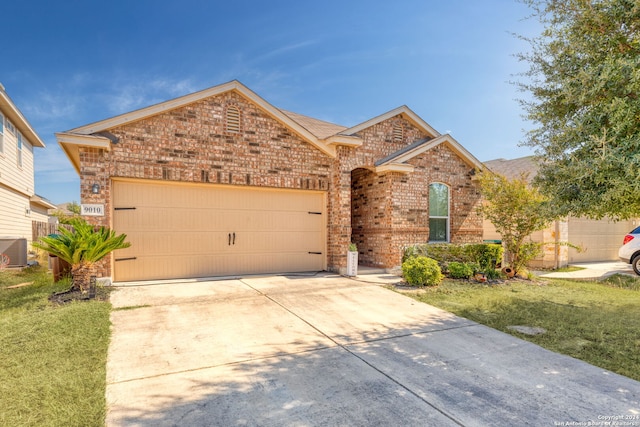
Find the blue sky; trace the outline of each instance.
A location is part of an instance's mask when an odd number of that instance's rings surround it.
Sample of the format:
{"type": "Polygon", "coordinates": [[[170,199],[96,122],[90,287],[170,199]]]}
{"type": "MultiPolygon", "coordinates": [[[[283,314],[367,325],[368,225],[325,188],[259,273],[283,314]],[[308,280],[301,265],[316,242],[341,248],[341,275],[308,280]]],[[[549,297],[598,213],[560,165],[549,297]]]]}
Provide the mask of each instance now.
{"type": "Polygon", "coordinates": [[[349,127],[405,104],[441,133],[449,132],[481,162],[497,158],[514,158],[532,154],[530,149],[518,146],[530,124],[523,121],[517,99],[524,96],[509,82],[528,67],[513,56],[528,46],[511,34],[536,35],[540,25],[534,20],[524,20],[530,11],[516,0],[398,0],[394,1],[334,0],[313,1],[293,0],[252,1],[182,0],[72,1],[24,0],[2,5],[0,80],[9,94],[48,146],[36,151],[36,193],[56,203],[79,200],[79,178],[58,145],[53,134],[236,79],[277,107],[349,127]]]}

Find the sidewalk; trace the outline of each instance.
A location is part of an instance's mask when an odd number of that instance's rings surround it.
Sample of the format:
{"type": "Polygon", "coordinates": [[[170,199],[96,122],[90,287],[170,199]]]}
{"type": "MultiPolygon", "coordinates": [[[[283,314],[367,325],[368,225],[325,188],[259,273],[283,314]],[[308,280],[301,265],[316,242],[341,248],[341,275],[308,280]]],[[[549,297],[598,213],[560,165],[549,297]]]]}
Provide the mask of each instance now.
{"type": "Polygon", "coordinates": [[[608,261],[606,262],[602,262],[580,263],[570,264],[571,266],[584,268],[581,270],[570,272],[556,272],[534,271],[534,274],[540,277],[547,278],[589,279],[602,279],[614,274],[626,274],[636,276],[630,264],[626,264],[620,261],[608,261]]]}

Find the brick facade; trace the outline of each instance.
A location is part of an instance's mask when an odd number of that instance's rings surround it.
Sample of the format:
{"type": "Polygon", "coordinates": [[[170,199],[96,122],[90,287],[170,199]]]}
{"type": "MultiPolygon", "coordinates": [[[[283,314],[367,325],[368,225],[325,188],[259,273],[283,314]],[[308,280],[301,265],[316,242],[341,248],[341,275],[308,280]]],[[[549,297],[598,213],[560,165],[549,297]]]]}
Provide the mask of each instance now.
{"type": "MultiPolygon", "coordinates": [[[[358,131],[360,146],[336,146],[335,157],[320,150],[268,111],[237,91],[227,91],[180,107],[106,129],[118,142],[110,144],[110,150],[79,145],[78,149],[81,184],[81,203],[100,203],[105,205],[106,216],[86,218],[102,225],[111,225],[111,177],[296,189],[327,191],[327,266],[332,271],[345,270],[347,245],[352,241],[358,245],[361,264],[389,268],[399,265],[402,247],[408,244],[426,242],[428,238],[428,185],[440,181],[450,187],[451,242],[476,242],[482,240],[482,222],[476,211],[480,198],[478,188],[470,173],[474,167],[445,144],[438,145],[407,161],[414,169],[412,173],[375,172],[376,162],[417,141],[431,139],[430,135],[400,113],[358,131]],[[228,114],[239,114],[239,123],[227,129],[228,114]],[[100,184],[100,194],[92,194],[91,188],[94,183],[100,184]]],[[[109,276],[109,262],[103,264],[102,275],[109,276]]]]}

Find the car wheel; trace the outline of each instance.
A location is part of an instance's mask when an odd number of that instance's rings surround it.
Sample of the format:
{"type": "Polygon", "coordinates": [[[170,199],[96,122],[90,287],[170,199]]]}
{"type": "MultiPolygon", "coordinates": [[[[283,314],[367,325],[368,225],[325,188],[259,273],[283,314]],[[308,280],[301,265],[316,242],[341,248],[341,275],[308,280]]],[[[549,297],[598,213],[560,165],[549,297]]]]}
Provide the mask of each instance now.
{"type": "Polygon", "coordinates": [[[640,255],[638,255],[632,260],[632,264],[631,262],[634,272],[638,275],[640,275],[640,255]]]}

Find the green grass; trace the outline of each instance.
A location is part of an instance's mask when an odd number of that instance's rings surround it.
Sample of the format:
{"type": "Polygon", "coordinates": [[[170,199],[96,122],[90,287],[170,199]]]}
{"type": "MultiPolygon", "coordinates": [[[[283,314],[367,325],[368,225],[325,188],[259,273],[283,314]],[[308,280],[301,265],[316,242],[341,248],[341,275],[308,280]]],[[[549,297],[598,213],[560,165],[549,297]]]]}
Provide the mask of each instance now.
{"type": "Polygon", "coordinates": [[[551,270],[554,272],[572,272],[584,270],[586,268],[575,266],[566,266],[557,269],[551,270]]]}
{"type": "Polygon", "coordinates": [[[111,307],[107,302],[93,301],[74,302],[60,306],[51,304],[47,299],[50,294],[70,288],[68,279],[53,285],[51,276],[43,267],[26,269],[22,272],[5,270],[0,272],[0,426],[103,426],[106,413],[105,391],[106,385],[106,358],[110,332],[109,312],[111,307]],[[32,285],[7,290],[8,286],[34,281],[32,285]]]}
{"type": "Polygon", "coordinates": [[[466,318],[532,342],[553,351],[568,355],[640,381],[640,337],[637,332],[640,328],[640,279],[630,277],[618,278],[614,277],[602,282],[547,279],[543,282],[511,281],[495,286],[489,286],[459,281],[447,280],[439,287],[408,294],[418,300],[441,308],[466,318]],[[506,329],[511,325],[521,325],[544,328],[547,332],[537,336],[528,336],[506,329]]]}

